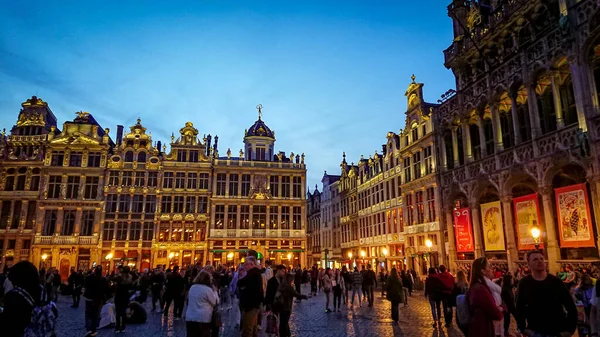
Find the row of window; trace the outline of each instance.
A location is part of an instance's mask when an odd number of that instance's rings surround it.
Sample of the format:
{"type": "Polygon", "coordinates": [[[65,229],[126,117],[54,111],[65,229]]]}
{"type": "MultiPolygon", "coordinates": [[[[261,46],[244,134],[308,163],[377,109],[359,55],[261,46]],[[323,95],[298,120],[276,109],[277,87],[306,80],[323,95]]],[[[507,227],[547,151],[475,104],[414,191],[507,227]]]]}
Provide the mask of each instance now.
{"type": "Polygon", "coordinates": [[[302,229],[302,216],[301,207],[297,206],[287,206],[245,205],[215,205],[215,228],[218,229],[278,229],[302,229]]]}
{"type": "Polygon", "coordinates": [[[102,231],[102,239],[105,241],[110,241],[115,240],[120,241],[124,241],[128,240],[133,241],[141,240],[148,241],[152,241],[154,230],[154,222],[145,222],[133,221],[130,223],[123,221],[118,222],[110,221],[105,221],[102,231]]]}
{"type": "Polygon", "coordinates": [[[7,169],[5,176],[5,183],[3,187],[5,191],[25,191],[26,189],[30,191],[37,191],[39,190],[41,175],[41,170],[37,168],[32,169],[29,183],[29,187],[27,188],[27,167],[21,167],[17,169],[13,168],[7,169]]]}
{"type": "Polygon", "coordinates": [[[23,218],[25,221],[24,229],[33,229],[36,220],[36,201],[29,201],[26,208],[21,200],[2,200],[0,208],[0,229],[18,229],[21,221],[23,212],[26,211],[23,218]]]}
{"type": "Polygon", "coordinates": [[[62,198],[69,199],[85,199],[94,200],[98,197],[99,181],[99,176],[86,176],[82,182],[81,176],[66,176],[66,178],[61,175],[50,175],[48,178],[48,182],[47,199],[54,199],[62,198]],[[64,195],[61,195],[63,190],[64,185],[64,195]],[[79,194],[83,192],[83,196],[79,194]]]}
{"type": "Polygon", "coordinates": [[[198,241],[204,241],[206,237],[206,224],[202,222],[194,224],[193,222],[175,222],[171,224],[167,223],[161,223],[159,226],[159,231],[157,237],[158,242],[177,241],[191,242],[198,241]]]}
{"type": "Polygon", "coordinates": [[[139,187],[143,186],[152,187],[158,187],[158,172],[154,171],[145,172],[145,171],[120,171],[110,171],[108,179],[108,186],[139,187]]]}
{"type": "MultiPolygon", "coordinates": [[[[6,250],[15,250],[17,241],[16,239],[9,239],[5,240],[0,240],[0,251],[4,249],[6,243],[6,250]]],[[[30,239],[26,239],[21,241],[21,248],[19,249],[31,249],[31,241],[30,239]]]]}
{"type": "Polygon", "coordinates": [[[83,210],[80,221],[81,227],[79,233],[75,233],[75,228],[77,211],[73,209],[67,209],[65,210],[46,210],[44,214],[44,221],[42,231],[42,236],[51,236],[56,234],[63,235],[79,234],[81,236],[92,236],[94,226],[95,210],[83,210]],[[63,219],[59,229],[58,217],[60,212],[62,212],[63,219]]]}
{"type": "Polygon", "coordinates": [[[419,224],[435,220],[437,216],[436,214],[435,191],[435,187],[430,187],[425,190],[425,194],[423,191],[418,191],[413,194],[407,194],[405,197],[405,201],[407,212],[407,225],[419,224]]]}
{"type": "MultiPolygon", "coordinates": [[[[50,166],[61,166],[78,167],[82,167],[84,152],[71,152],[67,154],[62,151],[56,151],[52,153],[50,166]]],[[[101,157],[101,152],[91,152],[87,154],[87,167],[100,167],[101,157]]]]}
{"type": "MultiPolygon", "coordinates": [[[[227,195],[232,196],[248,196],[251,188],[251,176],[248,174],[242,174],[240,180],[240,175],[236,174],[232,174],[218,173],[216,179],[216,190],[215,192],[217,196],[223,196],[227,195]]],[[[302,198],[302,178],[298,176],[271,176],[269,179],[269,189],[270,193],[273,197],[277,197],[290,198],[288,197],[298,198],[302,198]]]]}

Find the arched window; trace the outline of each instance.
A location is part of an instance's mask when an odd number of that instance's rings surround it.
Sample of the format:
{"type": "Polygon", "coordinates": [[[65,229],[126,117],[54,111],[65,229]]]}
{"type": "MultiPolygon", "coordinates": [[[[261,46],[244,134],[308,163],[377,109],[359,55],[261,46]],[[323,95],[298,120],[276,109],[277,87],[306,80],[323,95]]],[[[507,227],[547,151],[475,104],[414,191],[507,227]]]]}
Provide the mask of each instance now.
{"type": "Polygon", "coordinates": [[[147,157],[145,152],[139,152],[137,157],[137,161],[141,163],[145,163],[147,157]]]}
{"type": "Polygon", "coordinates": [[[549,86],[542,94],[537,96],[537,103],[541,130],[542,134],[545,134],[557,130],[556,117],[552,88],[549,86]]]}
{"type": "Polygon", "coordinates": [[[15,189],[16,170],[13,168],[11,168],[6,171],[5,176],[5,181],[4,190],[7,191],[14,191],[15,189]]]}
{"type": "Polygon", "coordinates": [[[559,89],[563,119],[565,126],[567,126],[578,123],[578,119],[573,87],[572,82],[570,76],[560,87],[559,89]]]}
{"type": "Polygon", "coordinates": [[[134,156],[133,151],[127,151],[125,154],[125,156],[124,161],[127,162],[133,162],[133,158],[134,156]]]}
{"type": "Polygon", "coordinates": [[[463,138],[462,129],[463,128],[459,127],[456,132],[457,132],[457,145],[458,151],[459,165],[464,165],[465,161],[464,149],[463,144],[463,138]]]}
{"type": "Polygon", "coordinates": [[[24,191],[25,189],[26,177],[27,169],[26,167],[22,167],[18,169],[18,171],[17,180],[15,190],[20,191],[24,191]]]}
{"type": "Polygon", "coordinates": [[[527,102],[523,104],[517,104],[517,115],[518,119],[519,131],[520,138],[522,142],[526,141],[531,140],[531,127],[529,115],[529,110],[527,102]]]}
{"type": "Polygon", "coordinates": [[[472,155],[474,160],[477,160],[481,159],[481,146],[479,134],[479,127],[474,124],[470,124],[469,127],[471,143],[471,147],[472,155]]]}
{"type": "Polygon", "coordinates": [[[512,147],[514,144],[514,134],[512,122],[512,118],[510,112],[501,112],[500,117],[500,126],[502,134],[502,138],[503,146],[506,149],[512,147]]]}
{"type": "Polygon", "coordinates": [[[494,154],[495,151],[493,131],[493,127],[491,119],[487,118],[483,122],[484,128],[485,141],[486,151],[487,155],[494,154]]]}
{"type": "Polygon", "coordinates": [[[446,157],[446,165],[448,169],[453,169],[454,167],[454,149],[453,144],[452,135],[450,130],[446,130],[444,133],[444,141],[446,157]]]}

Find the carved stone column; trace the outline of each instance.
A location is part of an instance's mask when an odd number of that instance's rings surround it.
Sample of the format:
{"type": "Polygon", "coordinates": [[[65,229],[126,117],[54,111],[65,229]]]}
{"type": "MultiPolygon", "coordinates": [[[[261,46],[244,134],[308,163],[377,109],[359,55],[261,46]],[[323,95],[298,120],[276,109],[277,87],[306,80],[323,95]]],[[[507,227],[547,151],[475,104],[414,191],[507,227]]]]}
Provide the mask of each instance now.
{"type": "Polygon", "coordinates": [[[500,118],[500,114],[498,108],[499,107],[495,104],[491,106],[491,118],[493,130],[494,143],[496,152],[504,151],[503,136],[503,132],[501,128],[500,118]]]}
{"type": "MultiPolygon", "coordinates": [[[[441,169],[441,171],[446,171],[447,169],[447,160],[446,147],[446,143],[445,139],[442,134],[441,136],[440,153],[440,161],[439,166],[441,169]]],[[[434,160],[433,169],[435,173],[435,169],[436,167],[435,162],[434,160]]],[[[433,151],[435,152],[435,146],[432,146],[433,151]]],[[[432,157],[435,159],[435,153],[432,157]]]]}
{"type": "Polygon", "coordinates": [[[565,125],[561,102],[559,87],[556,76],[559,74],[551,74],[550,79],[551,77],[551,82],[553,97],[554,106],[557,128],[558,129],[564,128],[565,125]]]}
{"type": "MultiPolygon", "coordinates": [[[[459,146],[458,142],[457,131],[458,127],[454,125],[451,129],[452,139],[453,155],[454,167],[456,167],[460,164],[458,146],[459,146]]],[[[463,144],[459,145],[462,146],[462,145],[463,144]]]]}
{"type": "Polygon", "coordinates": [[[55,231],[56,232],[52,234],[56,234],[61,235],[62,225],[63,227],[64,215],[64,208],[62,207],[58,207],[57,217],[55,231]]]}
{"type": "Polygon", "coordinates": [[[463,132],[462,136],[463,142],[463,146],[465,158],[465,162],[471,162],[473,159],[472,148],[471,143],[470,128],[468,122],[464,122],[461,124],[463,132]]]}
{"type": "MultiPolygon", "coordinates": [[[[448,245],[449,267],[454,271],[456,267],[455,264],[457,257],[455,237],[454,226],[454,221],[453,212],[451,208],[445,212],[445,217],[448,234],[448,245]]],[[[441,242],[444,240],[440,241],[441,242]]]]}
{"type": "Polygon", "coordinates": [[[486,139],[484,127],[483,117],[482,113],[478,118],[477,122],[478,126],[480,149],[481,158],[485,158],[487,155],[486,139]]]}
{"type": "Polygon", "coordinates": [[[79,235],[81,231],[82,212],[82,208],[81,207],[77,207],[76,209],[75,220],[75,225],[74,234],[79,235]]]}
{"type": "Polygon", "coordinates": [[[554,274],[558,272],[559,268],[557,261],[560,260],[560,251],[557,238],[556,227],[554,219],[554,209],[552,201],[553,195],[553,188],[549,186],[539,188],[539,192],[542,197],[543,217],[544,215],[543,222],[544,231],[546,234],[546,249],[548,257],[549,271],[550,273],[554,274]]]}
{"type": "Polygon", "coordinates": [[[517,244],[515,238],[515,225],[513,215],[513,200],[511,196],[502,196],[501,200],[504,222],[504,230],[506,239],[507,251],[507,258],[509,270],[510,272],[514,272],[517,266],[515,262],[518,258],[518,253],[517,244]]]}
{"type": "Polygon", "coordinates": [[[479,203],[474,201],[469,203],[470,205],[473,230],[474,238],[474,248],[475,258],[483,257],[485,256],[483,243],[482,238],[482,232],[480,214],[479,203]]]}
{"type": "Polygon", "coordinates": [[[531,129],[532,140],[538,137],[541,135],[541,131],[539,115],[537,103],[537,96],[534,87],[529,83],[525,85],[527,93],[527,102],[528,106],[531,129]]]}
{"type": "Polygon", "coordinates": [[[519,145],[520,143],[521,136],[520,135],[520,129],[518,123],[519,123],[517,109],[517,101],[516,97],[511,97],[511,114],[512,124],[514,136],[514,140],[515,146],[519,145]]]}
{"type": "Polygon", "coordinates": [[[593,106],[590,101],[590,108],[586,109],[586,98],[594,99],[592,95],[596,95],[590,91],[590,85],[585,72],[584,67],[582,67],[577,55],[569,55],[568,60],[570,68],[574,95],[578,118],[579,128],[581,128],[583,132],[587,132],[588,130],[586,118],[586,110],[591,118],[594,113],[593,106]]]}

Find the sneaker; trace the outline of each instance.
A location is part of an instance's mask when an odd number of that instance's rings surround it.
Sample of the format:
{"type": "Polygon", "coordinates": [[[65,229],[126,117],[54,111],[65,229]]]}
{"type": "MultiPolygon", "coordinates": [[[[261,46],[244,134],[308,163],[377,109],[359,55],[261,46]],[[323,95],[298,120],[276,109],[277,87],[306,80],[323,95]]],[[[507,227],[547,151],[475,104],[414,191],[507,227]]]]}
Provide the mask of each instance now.
{"type": "Polygon", "coordinates": [[[92,336],[92,332],[91,331],[87,331],[85,335],[85,337],[89,337],[92,336]]]}
{"type": "Polygon", "coordinates": [[[97,334],[97,332],[92,332],[94,333],[90,333],[89,336],[91,337],[95,337],[97,334]]]}
{"type": "Polygon", "coordinates": [[[257,325],[256,328],[259,332],[260,331],[262,330],[262,327],[259,325],[257,325]]]}

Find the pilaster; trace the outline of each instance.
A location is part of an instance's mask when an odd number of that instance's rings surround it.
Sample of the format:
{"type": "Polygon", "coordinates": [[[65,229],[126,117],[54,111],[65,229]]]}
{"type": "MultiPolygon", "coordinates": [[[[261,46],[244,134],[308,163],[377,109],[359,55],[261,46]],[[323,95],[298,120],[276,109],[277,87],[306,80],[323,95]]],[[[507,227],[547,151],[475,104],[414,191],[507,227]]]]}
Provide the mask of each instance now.
{"type": "Polygon", "coordinates": [[[479,258],[485,256],[481,230],[481,221],[480,216],[479,203],[475,202],[470,202],[471,213],[473,229],[475,247],[474,248],[475,258],[479,258]]]}
{"type": "Polygon", "coordinates": [[[514,272],[518,266],[514,263],[518,258],[518,251],[515,236],[515,226],[513,218],[513,200],[511,196],[501,196],[501,201],[504,219],[504,230],[506,239],[507,259],[509,270],[510,272],[514,272]]]}
{"type": "Polygon", "coordinates": [[[546,234],[546,248],[548,257],[549,271],[550,273],[554,274],[558,272],[558,265],[557,261],[560,260],[560,251],[557,239],[556,226],[554,218],[554,213],[552,200],[553,196],[553,188],[549,186],[539,188],[539,191],[542,197],[542,203],[544,219],[543,220],[544,231],[546,234]]]}

